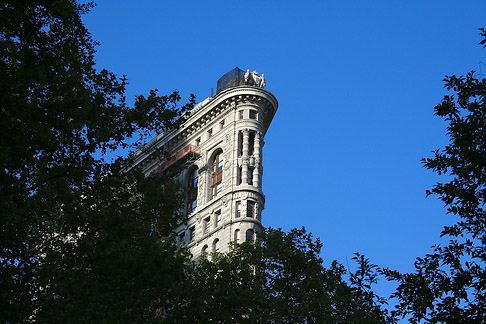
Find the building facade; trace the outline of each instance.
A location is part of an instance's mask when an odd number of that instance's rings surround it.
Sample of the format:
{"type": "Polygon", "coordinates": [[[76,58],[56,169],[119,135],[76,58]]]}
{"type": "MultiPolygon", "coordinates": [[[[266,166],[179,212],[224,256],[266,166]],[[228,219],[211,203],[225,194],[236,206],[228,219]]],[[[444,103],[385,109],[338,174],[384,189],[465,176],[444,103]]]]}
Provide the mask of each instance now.
{"type": "Polygon", "coordinates": [[[263,75],[235,68],[219,78],[216,95],[206,99],[192,109],[181,127],[166,134],[160,134],[147,145],[170,153],[166,160],[154,159],[147,150],[140,150],[136,156],[135,167],[141,167],[146,174],[157,172],[176,179],[183,184],[186,196],[184,210],[186,217],[182,220],[175,233],[179,242],[187,245],[194,257],[206,252],[228,252],[231,243],[239,243],[249,240],[254,240],[259,230],[263,229],[262,224],[262,214],[265,204],[265,197],[262,190],[263,156],[264,136],[277,110],[278,103],[274,95],[264,89],[266,82],[263,75]]]}

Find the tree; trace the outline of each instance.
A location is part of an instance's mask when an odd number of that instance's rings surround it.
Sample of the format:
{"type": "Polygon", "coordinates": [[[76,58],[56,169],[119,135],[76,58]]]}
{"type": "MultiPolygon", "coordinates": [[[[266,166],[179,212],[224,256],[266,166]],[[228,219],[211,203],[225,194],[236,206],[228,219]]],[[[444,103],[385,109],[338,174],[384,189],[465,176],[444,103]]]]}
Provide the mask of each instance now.
{"type": "Polygon", "coordinates": [[[94,61],[95,44],[80,18],[91,8],[90,4],[81,5],[72,0],[39,0],[35,1],[0,1],[0,272],[0,320],[4,323],[38,322],[61,323],[217,322],[258,322],[263,323],[380,322],[382,314],[358,288],[349,287],[342,279],[345,269],[336,263],[326,270],[319,255],[321,244],[302,230],[294,230],[287,234],[279,230],[267,230],[256,244],[242,244],[227,255],[213,254],[211,262],[206,259],[191,264],[189,252],[168,239],[179,217],[178,212],[182,198],[178,184],[159,176],[146,176],[130,168],[131,158],[106,161],[106,154],[118,148],[136,148],[146,136],[179,125],[183,112],[193,106],[194,98],[186,105],[178,107],[179,95],[159,96],[152,90],[148,96],[138,96],[133,108],[127,105],[124,94],[127,80],[105,70],[96,70],[94,61]],[[140,140],[131,142],[133,135],[140,135],[140,140]]]}
{"type": "MultiPolygon", "coordinates": [[[[228,254],[213,253],[210,260],[204,256],[186,270],[183,281],[179,282],[164,300],[165,320],[169,323],[366,323],[389,323],[393,321],[384,310],[370,299],[370,294],[365,294],[358,285],[349,286],[343,278],[346,270],[335,261],[328,270],[323,265],[323,259],[319,256],[322,244],[303,229],[294,229],[287,233],[269,228],[259,234],[256,243],[246,242],[233,248],[228,254]]],[[[369,269],[364,269],[364,278],[370,274],[369,269]]]]}
{"type": "MultiPolygon", "coordinates": [[[[449,76],[444,79],[446,88],[456,94],[445,96],[440,104],[435,107],[435,115],[444,118],[448,124],[447,133],[450,138],[449,145],[442,149],[434,151],[434,157],[422,160],[425,167],[438,173],[448,175],[448,182],[438,183],[431,189],[427,191],[427,195],[436,195],[443,201],[448,213],[458,217],[458,221],[453,225],[444,227],[441,236],[451,238],[447,245],[436,245],[431,253],[415,261],[415,272],[403,274],[389,269],[383,271],[387,278],[398,282],[398,287],[392,296],[398,299],[396,315],[408,316],[411,324],[424,320],[428,323],[484,323],[486,319],[486,192],[486,81],[483,75],[477,75],[473,70],[464,77],[449,76]]],[[[480,29],[483,39],[480,44],[486,46],[486,29],[480,29]]]]}
{"type": "Polygon", "coordinates": [[[72,0],[40,0],[36,1],[1,1],[0,6],[0,269],[0,321],[4,323],[39,322],[95,322],[139,322],[152,320],[158,294],[176,279],[188,257],[168,240],[162,241],[160,236],[168,236],[177,219],[181,198],[176,184],[160,177],[145,177],[136,170],[126,170],[131,160],[106,161],[105,154],[120,147],[127,148],[139,146],[140,141],[130,142],[133,135],[146,135],[176,126],[182,113],[194,104],[194,98],[186,105],[178,107],[179,96],[177,92],[167,96],[159,96],[155,90],[147,96],[138,96],[133,108],[127,105],[124,94],[127,81],[105,70],[96,70],[94,59],[96,45],[80,19],[90,8],[92,4],[79,4],[72,0]]]}

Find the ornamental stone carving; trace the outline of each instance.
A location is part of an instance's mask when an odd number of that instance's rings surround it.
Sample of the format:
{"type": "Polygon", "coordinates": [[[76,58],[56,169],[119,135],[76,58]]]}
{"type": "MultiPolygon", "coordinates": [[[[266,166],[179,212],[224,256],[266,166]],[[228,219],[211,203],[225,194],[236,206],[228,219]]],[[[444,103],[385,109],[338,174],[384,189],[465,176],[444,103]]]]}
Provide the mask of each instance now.
{"type": "Polygon", "coordinates": [[[247,69],[247,70],[243,78],[243,83],[244,85],[248,85],[255,86],[263,88],[266,86],[266,81],[263,73],[260,77],[255,69],[254,71],[250,73],[250,69],[247,69]]]}
{"type": "Polygon", "coordinates": [[[231,165],[229,161],[227,159],[224,164],[224,169],[225,171],[229,170],[231,165]]]}

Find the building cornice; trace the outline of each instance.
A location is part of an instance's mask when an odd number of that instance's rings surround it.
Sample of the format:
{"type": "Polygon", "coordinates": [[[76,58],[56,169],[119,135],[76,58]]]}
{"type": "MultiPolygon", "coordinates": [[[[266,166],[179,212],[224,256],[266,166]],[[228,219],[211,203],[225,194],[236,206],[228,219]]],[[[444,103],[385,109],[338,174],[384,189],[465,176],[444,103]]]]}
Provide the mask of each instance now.
{"type": "Polygon", "coordinates": [[[272,93],[259,87],[245,85],[227,89],[212,97],[205,100],[192,109],[186,116],[187,120],[177,129],[172,130],[167,133],[159,134],[140,149],[135,152],[135,162],[132,167],[146,167],[144,161],[153,160],[148,157],[156,150],[166,144],[174,149],[187,144],[187,138],[209,123],[215,118],[222,115],[241,104],[262,109],[263,117],[263,132],[265,134],[278,108],[278,101],[272,93]]]}

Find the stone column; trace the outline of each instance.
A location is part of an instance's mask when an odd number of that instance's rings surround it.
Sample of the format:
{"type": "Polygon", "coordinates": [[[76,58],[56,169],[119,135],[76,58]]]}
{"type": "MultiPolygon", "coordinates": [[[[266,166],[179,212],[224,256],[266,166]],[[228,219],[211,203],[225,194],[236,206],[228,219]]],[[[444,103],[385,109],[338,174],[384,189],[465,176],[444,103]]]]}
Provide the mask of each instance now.
{"type": "Polygon", "coordinates": [[[254,146],[255,167],[253,171],[252,180],[254,186],[258,188],[260,187],[260,167],[261,163],[260,159],[261,155],[260,138],[261,134],[262,133],[258,132],[255,134],[254,145],[254,146]]]}
{"type": "Polygon", "coordinates": [[[255,134],[254,147],[254,155],[257,162],[258,164],[260,161],[260,154],[261,150],[260,145],[260,138],[261,134],[262,133],[258,132],[255,134]]]}
{"type": "Polygon", "coordinates": [[[206,177],[207,171],[200,168],[199,167],[198,182],[197,205],[198,207],[206,203],[207,194],[205,194],[205,191],[207,187],[206,182],[206,177]]]}
{"type": "Polygon", "coordinates": [[[247,158],[249,154],[249,131],[248,129],[244,129],[243,132],[243,158],[247,158]]]}
{"type": "Polygon", "coordinates": [[[248,184],[248,159],[246,158],[247,159],[243,159],[242,164],[242,172],[241,177],[242,175],[242,180],[241,184],[248,184]]]}
{"type": "Polygon", "coordinates": [[[253,186],[259,188],[259,168],[258,163],[255,168],[254,167],[252,177],[253,186]]]}
{"type": "Polygon", "coordinates": [[[244,128],[243,133],[243,141],[242,162],[242,184],[248,184],[248,170],[249,142],[249,130],[244,128]]]}

